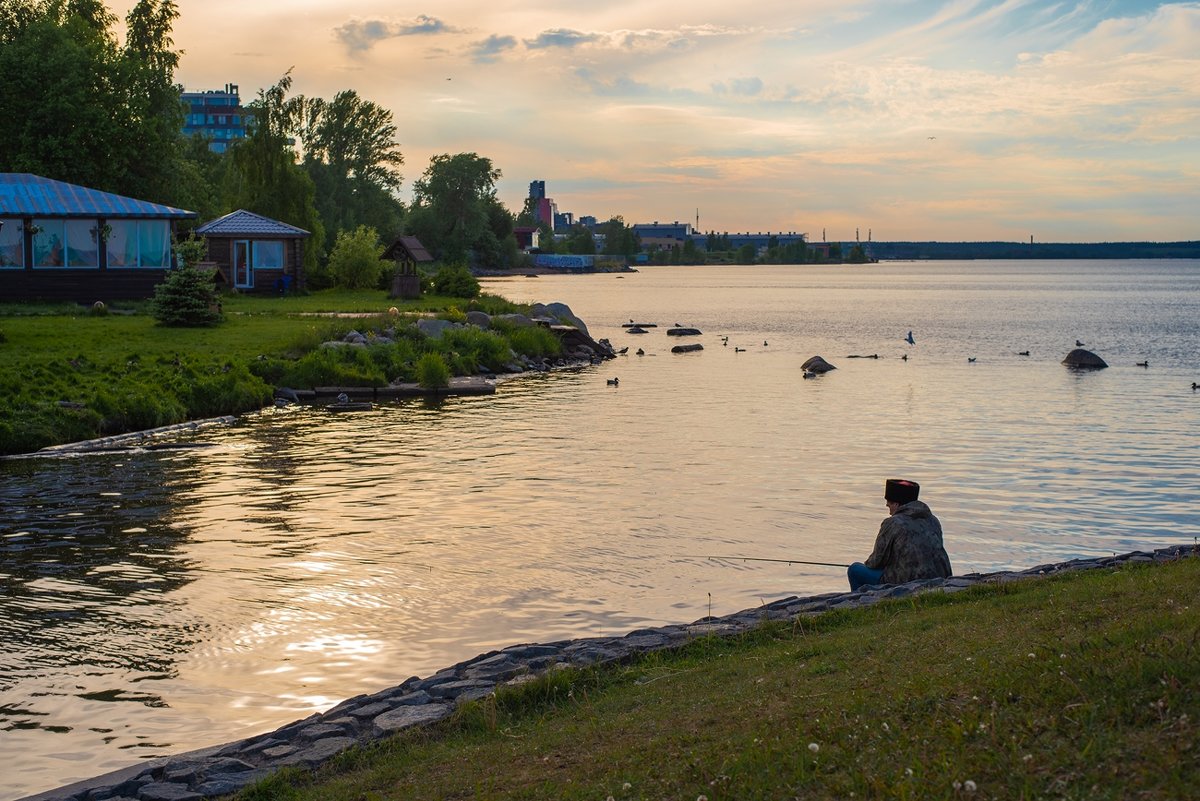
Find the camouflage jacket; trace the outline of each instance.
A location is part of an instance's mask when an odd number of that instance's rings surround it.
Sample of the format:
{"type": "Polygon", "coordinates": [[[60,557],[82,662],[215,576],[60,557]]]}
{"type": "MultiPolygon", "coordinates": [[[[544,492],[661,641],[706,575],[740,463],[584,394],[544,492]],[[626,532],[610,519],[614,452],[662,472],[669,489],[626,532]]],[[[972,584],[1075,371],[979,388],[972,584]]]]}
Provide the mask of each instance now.
{"type": "Polygon", "coordinates": [[[926,504],[920,501],[913,501],[900,507],[895,514],[888,517],[881,524],[872,553],[865,562],[866,567],[883,570],[880,584],[897,584],[920,579],[952,576],[951,564],[943,545],[943,537],[940,523],[926,504]]]}

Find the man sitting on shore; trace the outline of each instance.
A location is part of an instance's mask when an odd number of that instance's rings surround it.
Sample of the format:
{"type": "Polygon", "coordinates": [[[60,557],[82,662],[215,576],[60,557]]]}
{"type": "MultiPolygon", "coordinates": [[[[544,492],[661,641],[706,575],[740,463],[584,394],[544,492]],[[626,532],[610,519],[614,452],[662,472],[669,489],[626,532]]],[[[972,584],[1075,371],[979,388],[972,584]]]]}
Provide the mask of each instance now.
{"type": "Polygon", "coordinates": [[[864,585],[898,584],[914,580],[952,576],[950,561],[943,545],[943,537],[940,523],[926,504],[918,500],[919,486],[916,482],[900,479],[888,479],[885,485],[885,501],[890,515],[882,522],[871,554],[864,563],[855,561],[848,569],[848,577],[852,591],[864,585]]]}

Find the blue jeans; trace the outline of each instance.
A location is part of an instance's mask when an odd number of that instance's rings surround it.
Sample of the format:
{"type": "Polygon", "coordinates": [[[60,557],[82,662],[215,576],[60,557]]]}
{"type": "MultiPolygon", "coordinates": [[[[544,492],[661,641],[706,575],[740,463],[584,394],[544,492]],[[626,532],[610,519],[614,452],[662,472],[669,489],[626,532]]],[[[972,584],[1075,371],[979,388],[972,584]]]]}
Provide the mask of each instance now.
{"type": "Polygon", "coordinates": [[[884,570],[878,570],[872,569],[860,562],[855,562],[850,565],[847,572],[851,590],[854,591],[865,585],[874,585],[879,584],[884,570]]]}

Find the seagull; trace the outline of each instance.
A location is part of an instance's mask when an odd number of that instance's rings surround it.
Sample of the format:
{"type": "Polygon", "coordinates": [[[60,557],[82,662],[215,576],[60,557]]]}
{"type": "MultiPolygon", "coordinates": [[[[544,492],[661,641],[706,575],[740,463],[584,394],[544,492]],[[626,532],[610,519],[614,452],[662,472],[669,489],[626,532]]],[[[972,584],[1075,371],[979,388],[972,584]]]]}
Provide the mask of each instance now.
{"type": "Polygon", "coordinates": [[[763,345],[765,347],[769,346],[768,345],[768,342],[764,340],[763,345]]]}
{"type": "Polygon", "coordinates": [[[1077,339],[1075,343],[1076,348],[1077,347],[1084,347],[1084,343],[1080,341],[1077,339]]]}
{"type": "Polygon", "coordinates": [[[636,351],[636,355],[641,356],[645,355],[644,354],[644,350],[640,348],[636,351]]]}
{"type": "Polygon", "coordinates": [[[901,356],[902,360],[906,361],[908,360],[908,356],[909,355],[905,354],[901,356]]]}
{"type": "Polygon", "coordinates": [[[969,363],[973,363],[976,361],[976,357],[968,357],[968,361],[969,363]]]}
{"type": "Polygon", "coordinates": [[[906,342],[911,345],[915,345],[915,340],[914,340],[912,331],[910,330],[907,335],[905,339],[906,342]]]}
{"type": "Polygon", "coordinates": [[[1147,368],[1149,367],[1148,360],[1147,361],[1141,362],[1136,363],[1136,366],[1147,368]]]}
{"type": "Polygon", "coordinates": [[[742,352],[743,352],[747,349],[740,348],[735,346],[735,353],[742,352]]]}

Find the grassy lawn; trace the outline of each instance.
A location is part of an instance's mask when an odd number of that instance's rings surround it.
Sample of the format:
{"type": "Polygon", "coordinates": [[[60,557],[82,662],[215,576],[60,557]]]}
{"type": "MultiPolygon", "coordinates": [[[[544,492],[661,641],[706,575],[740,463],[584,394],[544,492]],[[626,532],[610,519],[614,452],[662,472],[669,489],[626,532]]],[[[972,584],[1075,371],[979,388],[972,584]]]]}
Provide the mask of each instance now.
{"type": "Polygon", "coordinates": [[[453,374],[473,373],[480,363],[495,369],[507,359],[510,347],[523,354],[542,355],[558,347],[552,335],[526,331],[510,335],[479,332],[444,343],[427,341],[415,334],[400,338],[394,347],[339,353],[315,350],[322,341],[339,338],[352,328],[381,330],[404,323],[405,315],[436,313],[459,319],[469,307],[494,312],[521,310],[503,299],[486,295],[475,301],[430,295],[414,301],[390,300],[383,291],[330,291],[284,297],[226,296],[222,301],[225,321],[211,328],[169,328],[158,325],[150,313],[148,302],[111,304],[109,313],[98,317],[87,307],[65,304],[0,304],[0,455],[32,451],[48,445],[156,427],[186,420],[254,410],[270,403],[275,385],[308,388],[319,385],[378,386],[400,377],[411,378],[416,360],[426,351],[443,352],[453,374]],[[372,314],[369,318],[328,316],[334,314],[372,314]],[[395,306],[402,317],[387,314],[395,306]]]}
{"type": "Polygon", "coordinates": [[[738,640],[702,640],[677,653],[651,656],[633,665],[559,674],[471,705],[433,731],[411,732],[343,756],[317,774],[288,771],[242,793],[241,799],[531,799],[964,799],[1195,799],[1200,771],[1200,558],[1157,567],[1104,570],[884,603],[867,609],[832,613],[792,625],[770,625],[738,640]]]}

